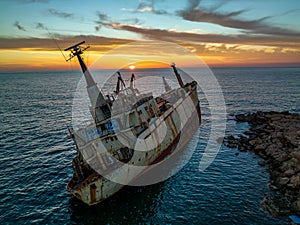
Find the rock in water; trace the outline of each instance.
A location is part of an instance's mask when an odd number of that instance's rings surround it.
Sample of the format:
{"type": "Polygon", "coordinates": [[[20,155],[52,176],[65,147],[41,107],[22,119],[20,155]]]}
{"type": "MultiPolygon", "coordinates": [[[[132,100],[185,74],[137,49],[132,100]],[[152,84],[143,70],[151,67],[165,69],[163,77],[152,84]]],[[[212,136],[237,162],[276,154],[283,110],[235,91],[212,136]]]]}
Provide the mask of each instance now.
{"type": "Polygon", "coordinates": [[[231,135],[224,138],[224,145],[230,148],[237,148],[241,151],[252,151],[259,156],[265,160],[258,163],[262,166],[268,164],[268,170],[270,174],[270,188],[274,193],[274,197],[270,196],[264,199],[263,203],[270,213],[276,215],[287,215],[294,214],[300,216],[300,115],[287,112],[265,112],[257,111],[259,112],[248,114],[239,114],[235,116],[237,122],[248,122],[252,127],[243,133],[248,137],[242,135],[237,138],[231,135]]]}

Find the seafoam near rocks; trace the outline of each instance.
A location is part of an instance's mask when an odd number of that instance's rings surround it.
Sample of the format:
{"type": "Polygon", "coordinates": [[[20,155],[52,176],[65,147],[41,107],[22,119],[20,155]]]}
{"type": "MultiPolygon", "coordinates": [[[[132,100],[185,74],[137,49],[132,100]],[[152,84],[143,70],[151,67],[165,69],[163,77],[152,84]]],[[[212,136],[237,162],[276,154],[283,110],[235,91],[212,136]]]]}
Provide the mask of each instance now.
{"type": "Polygon", "coordinates": [[[231,148],[237,148],[241,151],[252,151],[264,160],[258,163],[262,166],[267,165],[270,176],[270,182],[269,187],[271,191],[268,197],[263,198],[262,204],[272,215],[288,215],[293,213],[299,215],[300,215],[300,115],[287,112],[260,112],[248,114],[239,114],[235,116],[237,122],[248,122],[251,126],[251,128],[238,137],[230,136],[225,137],[224,141],[224,145],[231,148]]]}

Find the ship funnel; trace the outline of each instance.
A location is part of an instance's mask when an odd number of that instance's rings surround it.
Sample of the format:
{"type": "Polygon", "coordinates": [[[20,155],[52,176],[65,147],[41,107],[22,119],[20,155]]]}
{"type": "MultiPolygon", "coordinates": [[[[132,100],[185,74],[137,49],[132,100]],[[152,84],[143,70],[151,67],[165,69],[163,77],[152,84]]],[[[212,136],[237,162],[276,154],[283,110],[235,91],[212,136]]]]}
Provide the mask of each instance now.
{"type": "Polygon", "coordinates": [[[172,67],[177,79],[180,86],[182,89],[184,86],[184,85],[181,77],[177,70],[176,65],[175,67],[175,63],[174,63],[170,66],[172,67]]]}
{"type": "Polygon", "coordinates": [[[96,123],[105,119],[109,117],[110,115],[110,107],[105,100],[103,95],[99,89],[94,79],[88,69],[81,56],[85,50],[89,48],[89,46],[85,47],[81,47],[81,45],[85,43],[85,41],[78,43],[63,50],[67,51],[71,51],[70,56],[67,60],[68,61],[75,57],[76,56],[78,60],[86,81],[87,85],[87,90],[88,94],[91,104],[91,112],[94,119],[96,123]]]}

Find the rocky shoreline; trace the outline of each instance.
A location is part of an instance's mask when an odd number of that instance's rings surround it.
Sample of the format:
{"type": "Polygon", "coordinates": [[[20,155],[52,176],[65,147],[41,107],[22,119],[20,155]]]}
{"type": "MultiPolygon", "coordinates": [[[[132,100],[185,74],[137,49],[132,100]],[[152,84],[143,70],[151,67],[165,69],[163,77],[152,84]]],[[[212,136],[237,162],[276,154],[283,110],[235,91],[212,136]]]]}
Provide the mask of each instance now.
{"type": "Polygon", "coordinates": [[[243,134],[237,137],[231,135],[224,138],[224,145],[231,148],[237,148],[241,151],[252,151],[262,159],[258,164],[262,166],[266,166],[270,176],[270,180],[269,187],[271,191],[269,195],[262,200],[262,206],[275,216],[282,215],[289,215],[294,214],[300,216],[300,115],[287,112],[263,112],[259,111],[254,113],[234,115],[237,122],[248,122],[252,127],[243,134]]]}

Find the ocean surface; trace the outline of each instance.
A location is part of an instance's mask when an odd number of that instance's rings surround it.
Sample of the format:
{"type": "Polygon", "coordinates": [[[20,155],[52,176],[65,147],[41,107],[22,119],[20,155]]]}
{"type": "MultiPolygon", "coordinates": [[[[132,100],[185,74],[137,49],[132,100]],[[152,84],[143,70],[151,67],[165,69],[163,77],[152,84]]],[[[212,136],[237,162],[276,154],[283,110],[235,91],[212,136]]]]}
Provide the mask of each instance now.
{"type": "MultiPolygon", "coordinates": [[[[67,127],[71,125],[73,97],[81,75],[79,71],[44,71],[42,72],[18,72],[0,73],[0,181],[0,224],[204,224],[223,224],[279,225],[290,224],[288,217],[273,217],[261,208],[260,202],[268,192],[269,177],[265,168],[258,165],[260,159],[251,153],[241,153],[235,155],[239,151],[222,146],[215,160],[204,172],[199,172],[199,164],[210,130],[210,120],[209,105],[201,96],[202,118],[201,133],[194,153],[188,164],[179,172],[164,182],[144,187],[127,187],[97,206],[89,207],[80,202],[67,192],[66,185],[72,175],[71,161],[75,154],[75,146],[71,139],[67,139],[67,127]]],[[[300,68],[218,68],[213,71],[223,91],[227,109],[227,134],[238,134],[247,128],[248,124],[236,124],[229,114],[250,112],[260,110],[290,111],[300,113],[300,68]]]]}

